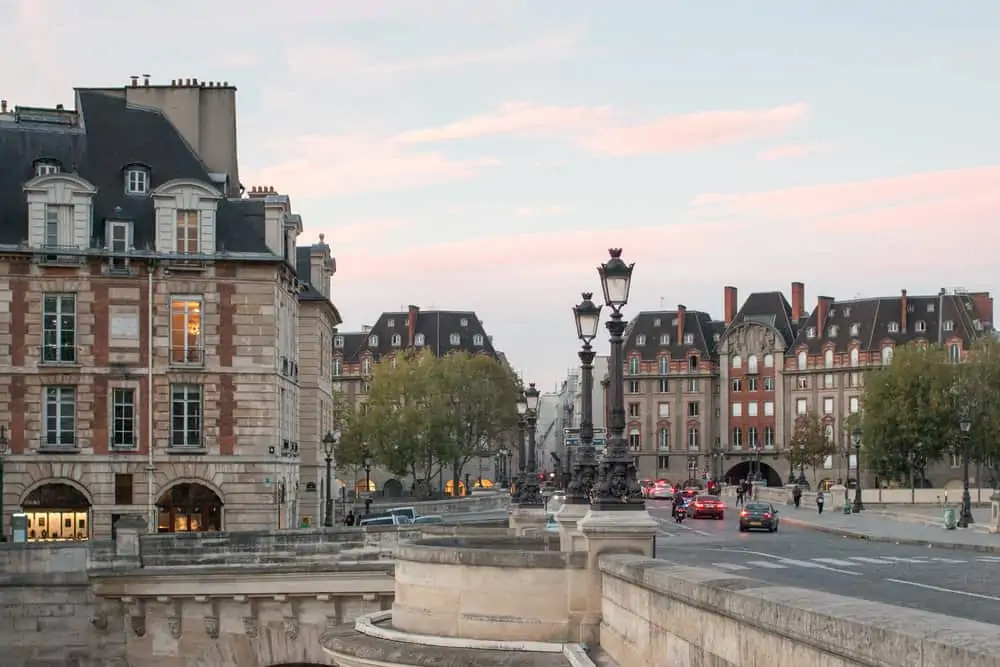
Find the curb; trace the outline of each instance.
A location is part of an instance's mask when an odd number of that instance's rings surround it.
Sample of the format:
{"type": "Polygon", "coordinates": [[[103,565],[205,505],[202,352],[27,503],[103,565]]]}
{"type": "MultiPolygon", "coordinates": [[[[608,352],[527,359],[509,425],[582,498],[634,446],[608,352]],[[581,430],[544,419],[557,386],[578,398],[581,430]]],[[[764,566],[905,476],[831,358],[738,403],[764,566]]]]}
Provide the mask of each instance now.
{"type": "Polygon", "coordinates": [[[793,526],[822,533],[877,543],[888,543],[912,546],[922,546],[943,549],[984,553],[1000,553],[1000,542],[995,545],[981,545],[908,538],[899,538],[888,536],[872,535],[852,530],[818,525],[808,522],[783,516],[781,522],[793,526]]]}

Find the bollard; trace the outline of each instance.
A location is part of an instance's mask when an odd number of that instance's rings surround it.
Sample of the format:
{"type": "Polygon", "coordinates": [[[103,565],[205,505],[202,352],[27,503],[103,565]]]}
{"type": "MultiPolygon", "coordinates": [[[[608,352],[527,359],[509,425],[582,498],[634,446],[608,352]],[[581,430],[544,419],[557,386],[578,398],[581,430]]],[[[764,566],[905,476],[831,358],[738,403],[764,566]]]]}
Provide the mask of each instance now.
{"type": "Polygon", "coordinates": [[[943,519],[945,530],[953,530],[957,527],[956,509],[949,507],[944,510],[943,519]]]}

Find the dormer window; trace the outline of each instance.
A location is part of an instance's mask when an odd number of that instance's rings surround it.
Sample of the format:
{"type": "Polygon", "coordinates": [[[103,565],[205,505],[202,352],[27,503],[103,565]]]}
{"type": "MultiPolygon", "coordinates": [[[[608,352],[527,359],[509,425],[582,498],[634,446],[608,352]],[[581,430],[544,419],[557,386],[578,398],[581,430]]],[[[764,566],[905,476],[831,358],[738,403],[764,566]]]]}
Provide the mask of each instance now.
{"type": "Polygon", "coordinates": [[[699,369],[699,357],[696,355],[691,355],[689,358],[689,370],[696,371],[699,369]]]}
{"type": "Polygon", "coordinates": [[[395,324],[395,320],[391,319],[389,319],[386,324],[388,328],[394,328],[395,324]]]}
{"type": "Polygon", "coordinates": [[[807,330],[807,337],[810,338],[815,338],[816,336],[816,328],[814,327],[809,327],[807,330]]]}
{"type": "Polygon", "coordinates": [[[839,327],[835,325],[831,325],[828,329],[827,333],[829,338],[836,338],[839,332],[839,327]]]}
{"type": "Polygon", "coordinates": [[[463,327],[467,327],[469,323],[468,319],[463,317],[460,321],[460,326],[463,327]]]}
{"type": "Polygon", "coordinates": [[[850,335],[855,337],[860,334],[860,326],[857,322],[850,325],[850,335]]]}
{"type": "Polygon", "coordinates": [[[176,243],[176,252],[183,254],[197,254],[200,248],[199,239],[199,212],[195,210],[177,210],[176,215],[175,237],[176,243]]]}
{"type": "Polygon", "coordinates": [[[146,195],[149,191],[149,173],[147,169],[139,166],[130,166],[125,171],[125,190],[126,194],[137,195],[146,195]]]}
{"type": "Polygon", "coordinates": [[[694,343],[694,337],[692,333],[686,333],[685,335],[684,333],[683,341],[685,345],[690,345],[694,343]]]}
{"type": "Polygon", "coordinates": [[[946,331],[953,331],[954,327],[954,322],[951,320],[947,320],[943,322],[943,330],[946,331]]]}
{"type": "Polygon", "coordinates": [[[40,160],[35,163],[35,169],[34,173],[36,177],[59,173],[61,171],[60,166],[57,162],[50,160],[40,160]]]}
{"type": "Polygon", "coordinates": [[[843,313],[844,317],[849,317],[851,314],[851,307],[847,306],[846,305],[843,309],[843,313]]]}
{"type": "Polygon", "coordinates": [[[893,356],[894,351],[892,346],[888,345],[882,347],[881,354],[881,361],[883,366],[891,364],[893,356]]]}
{"type": "Polygon", "coordinates": [[[914,325],[914,331],[918,333],[922,333],[926,331],[926,322],[922,321],[916,321],[914,325]]]}
{"type": "Polygon", "coordinates": [[[636,338],[636,345],[639,346],[644,346],[646,343],[646,336],[642,334],[638,334],[636,338]]]}
{"type": "Polygon", "coordinates": [[[334,347],[339,349],[344,347],[344,337],[339,335],[334,337],[333,343],[334,347]]]}
{"type": "Polygon", "coordinates": [[[898,333],[899,331],[899,323],[893,321],[888,323],[888,329],[889,333],[898,333]]]}
{"type": "Polygon", "coordinates": [[[421,333],[415,334],[414,345],[419,347],[425,345],[425,335],[421,333]]]}
{"type": "Polygon", "coordinates": [[[400,347],[402,343],[402,337],[398,334],[393,334],[391,339],[391,343],[393,347],[400,347]]]}
{"type": "Polygon", "coordinates": [[[670,338],[669,334],[661,334],[660,339],[660,345],[665,346],[671,345],[670,344],[670,338]]]}
{"type": "Polygon", "coordinates": [[[378,335],[373,334],[368,337],[368,343],[369,347],[373,347],[374,348],[378,347],[379,341],[378,335]]]}
{"type": "Polygon", "coordinates": [[[982,331],[984,328],[982,321],[978,319],[974,319],[973,322],[973,326],[976,331],[982,331]]]}
{"type": "Polygon", "coordinates": [[[936,308],[936,304],[932,303],[928,303],[926,309],[928,313],[934,313],[936,308]]]}
{"type": "MultiPolygon", "coordinates": [[[[175,255],[209,255],[214,253],[217,246],[216,235],[217,206],[222,194],[203,182],[189,179],[175,179],[148,191],[153,200],[156,228],[153,236],[157,252],[175,255]]],[[[289,249],[282,245],[281,236],[274,233],[272,221],[275,206],[265,205],[265,226],[268,230],[265,236],[268,246],[281,257],[288,257],[288,253],[295,254],[294,241],[289,249]]]]}
{"type": "Polygon", "coordinates": [[[660,327],[661,325],[661,319],[659,318],[654,318],[653,322],[653,326],[656,327],[660,327]]]}
{"type": "Polygon", "coordinates": [[[483,346],[484,342],[484,337],[480,334],[475,334],[473,337],[473,345],[479,347],[483,346]]]}
{"type": "MultiPolygon", "coordinates": [[[[131,222],[125,221],[107,221],[106,230],[107,242],[107,249],[116,256],[127,253],[133,248],[132,226],[131,222]]],[[[115,257],[113,260],[116,265],[127,265],[127,258],[115,257]]]]}
{"type": "Polygon", "coordinates": [[[460,335],[456,333],[452,333],[449,337],[449,341],[452,346],[458,346],[461,341],[460,335]]]}

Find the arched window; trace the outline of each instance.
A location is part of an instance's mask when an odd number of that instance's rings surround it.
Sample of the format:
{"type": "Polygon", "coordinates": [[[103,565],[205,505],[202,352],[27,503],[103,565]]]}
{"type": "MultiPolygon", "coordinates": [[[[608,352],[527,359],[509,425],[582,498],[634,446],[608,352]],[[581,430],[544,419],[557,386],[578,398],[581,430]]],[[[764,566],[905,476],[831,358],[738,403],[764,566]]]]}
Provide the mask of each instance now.
{"type": "Polygon", "coordinates": [[[740,369],[742,366],[742,360],[740,356],[734,355],[731,359],[731,364],[732,368],[736,369],[740,369]]]}
{"type": "Polygon", "coordinates": [[[752,353],[747,360],[747,369],[748,373],[752,374],[756,374],[758,371],[758,357],[752,353]]]}
{"type": "Polygon", "coordinates": [[[640,430],[634,427],[630,429],[628,436],[628,440],[629,446],[631,450],[636,451],[640,449],[641,445],[641,437],[640,430]]]}
{"type": "Polygon", "coordinates": [[[825,368],[833,368],[834,364],[834,353],[832,349],[827,349],[824,353],[824,364],[825,368]]]}
{"type": "Polygon", "coordinates": [[[891,364],[893,356],[893,347],[890,345],[885,345],[881,351],[881,359],[882,365],[887,365],[891,364]]]}
{"type": "Polygon", "coordinates": [[[951,343],[948,347],[948,351],[949,361],[953,363],[958,363],[961,359],[961,346],[956,343],[951,343]]]}
{"type": "Polygon", "coordinates": [[[658,429],[657,438],[657,443],[660,450],[670,450],[669,428],[662,426],[658,429]]]}
{"type": "Polygon", "coordinates": [[[659,374],[664,375],[669,374],[669,367],[670,361],[669,357],[661,356],[658,360],[658,370],[659,374]]]}
{"type": "Polygon", "coordinates": [[[417,346],[423,346],[425,343],[425,336],[422,332],[415,335],[414,344],[417,346]]]}
{"type": "Polygon", "coordinates": [[[639,374],[640,370],[640,363],[639,358],[635,357],[631,357],[628,362],[628,371],[630,375],[635,375],[639,374]]]}
{"type": "Polygon", "coordinates": [[[807,367],[807,359],[808,361],[807,351],[803,350],[798,352],[797,359],[797,366],[799,370],[805,370],[807,367]]]}
{"type": "Polygon", "coordinates": [[[764,364],[766,368],[773,368],[774,364],[774,355],[770,353],[766,353],[764,357],[764,364]]]}
{"type": "Polygon", "coordinates": [[[695,450],[700,448],[700,436],[698,427],[693,426],[688,428],[688,445],[689,449],[695,450]]]}
{"type": "Polygon", "coordinates": [[[860,358],[859,349],[855,347],[850,350],[850,364],[852,367],[856,367],[860,365],[860,358]]]}

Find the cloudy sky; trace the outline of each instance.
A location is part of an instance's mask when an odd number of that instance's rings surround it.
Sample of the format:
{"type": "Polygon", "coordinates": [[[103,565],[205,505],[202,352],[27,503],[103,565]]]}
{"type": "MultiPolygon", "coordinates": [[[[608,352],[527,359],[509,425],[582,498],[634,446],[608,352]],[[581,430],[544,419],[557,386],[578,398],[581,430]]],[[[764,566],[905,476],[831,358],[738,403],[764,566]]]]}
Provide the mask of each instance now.
{"type": "Polygon", "coordinates": [[[0,0],[1,97],[25,106],[72,102],[72,87],[126,84],[129,74],[151,74],[155,84],[178,78],[231,81],[239,86],[241,175],[246,185],[267,184],[289,195],[305,221],[305,244],[324,232],[339,261],[333,293],[350,329],[373,321],[380,312],[413,303],[423,308],[474,309],[523,375],[550,389],[574,362],[576,345],[570,309],[584,290],[600,291],[595,268],[616,245],[636,264],[631,313],[682,304],[721,316],[724,284],[737,285],[742,295],[804,281],[810,305],[819,293],[840,298],[959,287],[997,290],[996,250],[1000,236],[1000,94],[998,90],[1000,3],[995,0],[846,0],[820,3],[797,0],[386,0],[268,1],[0,0]]]}

